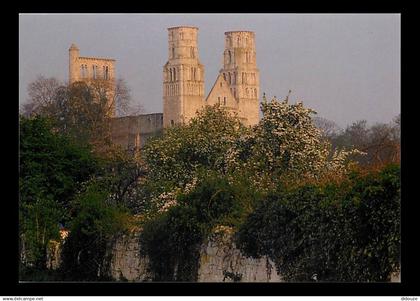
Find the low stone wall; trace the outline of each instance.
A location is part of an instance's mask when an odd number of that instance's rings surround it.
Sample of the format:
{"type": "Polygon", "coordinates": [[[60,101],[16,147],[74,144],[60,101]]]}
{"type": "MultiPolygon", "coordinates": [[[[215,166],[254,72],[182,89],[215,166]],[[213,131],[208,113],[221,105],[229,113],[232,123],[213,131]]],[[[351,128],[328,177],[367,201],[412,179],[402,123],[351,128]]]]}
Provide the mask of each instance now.
{"type": "Polygon", "coordinates": [[[111,248],[110,276],[116,280],[127,281],[134,281],[139,282],[152,280],[152,275],[149,270],[148,267],[149,262],[148,257],[144,257],[140,255],[139,235],[138,231],[131,234],[122,236],[117,239],[111,248]]]}
{"type": "Polygon", "coordinates": [[[213,234],[201,248],[198,275],[198,282],[232,282],[236,281],[241,282],[282,282],[281,276],[277,274],[274,263],[266,257],[255,259],[244,256],[234,243],[231,235],[226,233],[213,234]]]}
{"type": "MultiPolygon", "coordinates": [[[[201,247],[198,274],[198,282],[231,282],[235,281],[246,282],[282,282],[281,278],[277,273],[274,264],[266,258],[256,259],[245,257],[236,247],[230,234],[220,233],[211,236],[201,247]]],[[[152,281],[152,274],[148,268],[149,259],[140,255],[139,233],[134,233],[129,235],[125,235],[117,239],[111,250],[110,274],[115,280],[136,281],[152,281]]]]}

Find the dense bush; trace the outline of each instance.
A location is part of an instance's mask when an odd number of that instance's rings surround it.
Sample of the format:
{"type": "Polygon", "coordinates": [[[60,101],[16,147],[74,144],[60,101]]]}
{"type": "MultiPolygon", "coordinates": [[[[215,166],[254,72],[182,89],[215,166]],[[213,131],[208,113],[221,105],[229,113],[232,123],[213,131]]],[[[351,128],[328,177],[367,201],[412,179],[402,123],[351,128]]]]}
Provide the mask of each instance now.
{"type": "Polygon", "coordinates": [[[400,168],[392,165],[380,172],[363,175],[355,173],[346,181],[340,184],[333,184],[320,186],[308,185],[290,191],[280,190],[264,201],[250,216],[238,232],[237,238],[238,244],[246,254],[256,257],[267,255],[275,262],[279,272],[288,281],[311,281],[315,279],[322,281],[388,281],[391,273],[399,269],[400,243],[400,168]]]}
{"type": "Polygon", "coordinates": [[[102,280],[106,279],[108,264],[106,253],[107,248],[116,234],[124,231],[127,218],[125,209],[106,203],[109,196],[109,192],[106,187],[93,183],[77,196],[73,205],[75,216],[71,223],[70,233],[64,244],[62,256],[63,260],[61,267],[62,273],[65,280],[102,280]]]}
{"type": "Polygon", "coordinates": [[[200,246],[204,240],[216,225],[234,226],[244,219],[256,196],[246,187],[239,184],[230,183],[226,177],[213,175],[205,179],[189,192],[178,195],[176,204],[158,216],[145,223],[140,239],[140,243],[143,254],[150,258],[150,267],[154,275],[154,280],[163,281],[173,280],[178,281],[196,281],[200,246]]]}

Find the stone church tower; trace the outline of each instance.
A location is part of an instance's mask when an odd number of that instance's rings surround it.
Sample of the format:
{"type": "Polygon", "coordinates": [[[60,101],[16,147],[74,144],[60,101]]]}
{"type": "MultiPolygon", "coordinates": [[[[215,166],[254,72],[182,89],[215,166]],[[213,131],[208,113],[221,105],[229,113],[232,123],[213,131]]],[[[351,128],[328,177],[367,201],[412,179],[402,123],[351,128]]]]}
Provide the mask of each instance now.
{"type": "Polygon", "coordinates": [[[180,123],[186,122],[195,116],[196,112],[202,108],[204,104],[204,67],[199,60],[197,39],[198,31],[198,27],[181,26],[177,27],[168,28],[168,52],[169,56],[168,61],[163,68],[163,126],[165,127],[180,123]]]}
{"type": "MultiPolygon", "coordinates": [[[[73,43],[69,49],[69,84],[72,84],[76,82],[81,81],[88,83],[92,83],[94,81],[102,81],[104,84],[109,85],[108,96],[112,102],[115,94],[115,60],[107,58],[87,57],[81,57],[80,55],[79,48],[73,43]]],[[[115,114],[115,103],[111,114],[113,117],[115,114]]]]}
{"type": "Polygon", "coordinates": [[[220,72],[230,88],[231,92],[236,100],[238,109],[237,111],[238,117],[242,119],[245,125],[256,125],[259,121],[259,71],[256,64],[256,57],[255,36],[254,32],[246,31],[230,31],[225,33],[225,48],[223,58],[223,67],[220,72]]]}

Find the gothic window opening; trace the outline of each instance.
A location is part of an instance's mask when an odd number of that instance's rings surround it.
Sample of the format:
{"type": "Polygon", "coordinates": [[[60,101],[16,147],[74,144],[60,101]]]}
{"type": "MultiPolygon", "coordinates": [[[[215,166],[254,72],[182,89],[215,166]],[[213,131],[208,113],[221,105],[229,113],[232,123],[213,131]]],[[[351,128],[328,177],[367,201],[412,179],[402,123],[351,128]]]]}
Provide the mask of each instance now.
{"type": "Polygon", "coordinates": [[[175,56],[175,50],[176,49],[172,48],[172,57],[174,60],[175,56]]]}
{"type": "Polygon", "coordinates": [[[172,69],[170,67],[169,71],[170,77],[170,81],[174,80],[173,79],[172,73],[172,69]]]}
{"type": "Polygon", "coordinates": [[[174,126],[174,120],[171,120],[171,126],[174,126]]]}
{"type": "Polygon", "coordinates": [[[228,76],[228,81],[230,85],[231,83],[231,74],[229,71],[228,76]]]}
{"type": "Polygon", "coordinates": [[[109,79],[109,70],[108,66],[104,66],[104,79],[107,80],[109,79]]]}
{"type": "Polygon", "coordinates": [[[226,97],[224,97],[224,106],[226,106],[226,97]]]}

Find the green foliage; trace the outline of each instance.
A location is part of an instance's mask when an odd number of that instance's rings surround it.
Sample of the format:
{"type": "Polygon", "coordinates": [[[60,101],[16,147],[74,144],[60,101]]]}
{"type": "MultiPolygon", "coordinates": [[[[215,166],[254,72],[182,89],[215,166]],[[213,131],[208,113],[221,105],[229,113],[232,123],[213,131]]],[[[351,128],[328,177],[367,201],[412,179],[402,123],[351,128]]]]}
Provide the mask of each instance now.
{"type": "Polygon", "coordinates": [[[65,279],[70,280],[103,280],[107,273],[108,263],[106,256],[106,248],[116,234],[125,230],[124,226],[127,219],[126,213],[124,209],[107,203],[109,192],[106,188],[96,183],[93,183],[77,196],[74,202],[75,217],[72,221],[69,235],[64,245],[63,254],[63,263],[61,268],[65,279]]]}
{"type": "Polygon", "coordinates": [[[145,147],[143,155],[150,172],[149,176],[153,182],[157,181],[168,185],[172,187],[182,187],[191,181],[200,169],[212,170],[216,170],[221,173],[225,172],[226,166],[226,153],[233,143],[245,129],[236,118],[232,117],[224,110],[217,106],[212,107],[207,107],[195,118],[187,125],[179,125],[175,127],[167,129],[163,135],[157,139],[149,142],[145,147]]]}
{"type": "Polygon", "coordinates": [[[255,195],[251,193],[245,196],[250,189],[239,184],[230,184],[228,178],[213,174],[199,182],[190,192],[179,194],[177,204],[153,219],[145,223],[140,239],[143,255],[147,255],[150,259],[150,266],[156,281],[195,281],[197,276],[200,245],[216,225],[224,225],[235,226],[246,216],[245,208],[250,208],[244,204],[252,202],[251,197],[255,195]]]}
{"type": "Polygon", "coordinates": [[[315,273],[319,281],[348,281],[355,282],[388,281],[391,273],[399,269],[400,239],[400,181],[399,166],[390,166],[379,173],[373,173],[366,176],[354,173],[348,181],[339,184],[332,184],[324,186],[307,185],[290,191],[282,190],[268,198],[250,216],[238,232],[237,238],[239,247],[247,254],[254,257],[267,255],[275,262],[279,272],[288,281],[311,281],[315,273]]]}
{"type": "Polygon", "coordinates": [[[48,119],[40,117],[28,118],[20,117],[20,149],[19,158],[20,162],[19,177],[20,208],[19,213],[20,235],[24,239],[27,264],[43,268],[45,264],[45,249],[50,239],[58,239],[58,225],[68,220],[69,203],[80,183],[88,179],[96,169],[96,163],[90,152],[89,148],[76,144],[69,138],[55,132],[52,124],[48,119]]]}

